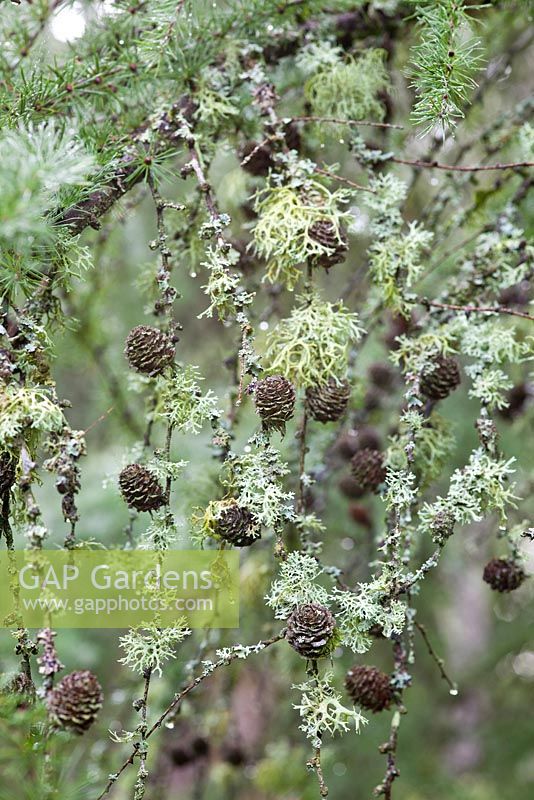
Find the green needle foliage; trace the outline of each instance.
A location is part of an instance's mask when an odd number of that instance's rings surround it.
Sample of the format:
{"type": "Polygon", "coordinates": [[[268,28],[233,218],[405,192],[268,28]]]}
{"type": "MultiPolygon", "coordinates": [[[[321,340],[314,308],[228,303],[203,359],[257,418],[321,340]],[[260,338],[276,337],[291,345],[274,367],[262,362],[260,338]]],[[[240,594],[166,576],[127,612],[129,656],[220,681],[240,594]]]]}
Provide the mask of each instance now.
{"type": "Polygon", "coordinates": [[[483,58],[480,40],[471,33],[473,22],[472,13],[483,6],[473,6],[460,0],[441,0],[437,2],[430,0],[413,0],[416,4],[416,13],[420,30],[420,41],[412,50],[412,77],[417,99],[413,109],[412,117],[415,123],[421,125],[425,133],[436,127],[440,128],[444,136],[464,115],[463,109],[472,91],[477,84],[474,76],[481,67],[483,58]]]}

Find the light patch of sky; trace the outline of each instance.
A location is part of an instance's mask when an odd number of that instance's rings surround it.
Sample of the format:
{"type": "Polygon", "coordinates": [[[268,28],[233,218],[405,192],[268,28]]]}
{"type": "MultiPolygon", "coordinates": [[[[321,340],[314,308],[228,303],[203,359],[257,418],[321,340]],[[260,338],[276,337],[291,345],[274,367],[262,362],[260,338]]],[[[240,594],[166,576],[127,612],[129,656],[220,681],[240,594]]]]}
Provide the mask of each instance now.
{"type": "MultiPolygon", "coordinates": [[[[82,37],[85,31],[87,22],[83,5],[75,1],[73,4],[59,9],[53,16],[50,22],[50,31],[56,40],[65,43],[72,42],[82,37]]],[[[95,9],[97,17],[102,17],[114,14],[119,13],[112,0],[104,0],[98,3],[95,9]]]]}

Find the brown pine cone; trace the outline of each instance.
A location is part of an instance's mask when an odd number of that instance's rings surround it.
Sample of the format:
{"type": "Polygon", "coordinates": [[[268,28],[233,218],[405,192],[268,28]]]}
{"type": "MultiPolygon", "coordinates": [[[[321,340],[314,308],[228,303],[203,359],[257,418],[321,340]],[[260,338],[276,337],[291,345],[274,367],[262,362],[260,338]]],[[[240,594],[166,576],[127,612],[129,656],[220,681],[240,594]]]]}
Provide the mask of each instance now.
{"type": "Polygon", "coordinates": [[[484,569],[483,576],[483,580],[490,585],[493,590],[503,593],[514,591],[522,584],[526,577],[524,571],[512,559],[506,559],[494,558],[487,563],[484,569]]]}
{"type": "Polygon", "coordinates": [[[286,143],[289,149],[292,150],[300,151],[302,144],[301,137],[298,125],[294,122],[290,122],[285,126],[283,130],[286,143]]]}
{"type": "Polygon", "coordinates": [[[328,655],[331,651],[333,635],[336,624],[334,617],[328,609],[322,605],[310,603],[299,606],[293,611],[287,621],[286,638],[288,642],[299,655],[309,659],[315,659],[328,655]]]}
{"type": "Polygon", "coordinates": [[[375,362],[369,366],[368,371],[369,378],[374,385],[380,389],[387,390],[392,388],[395,382],[396,376],[395,370],[386,362],[375,362]]]}
{"type": "Polygon", "coordinates": [[[186,720],[182,719],[177,719],[177,725],[169,751],[169,755],[171,760],[176,766],[181,767],[204,758],[208,756],[211,748],[209,740],[201,733],[196,731],[195,727],[186,720]]]}
{"type": "Polygon", "coordinates": [[[346,673],[345,687],[354,704],[365,709],[376,713],[388,708],[394,700],[393,690],[390,683],[390,676],[373,666],[356,665],[346,673]]]}
{"type": "Polygon", "coordinates": [[[351,390],[349,382],[346,380],[338,381],[334,378],[330,378],[327,384],[310,388],[306,391],[306,400],[309,412],[313,419],[323,423],[339,420],[346,411],[350,397],[351,390]]]}
{"type": "Polygon", "coordinates": [[[446,398],[461,382],[460,371],[458,363],[455,358],[438,355],[433,361],[432,366],[422,372],[420,383],[422,393],[431,400],[438,400],[446,398]]]}
{"type": "Polygon", "coordinates": [[[383,453],[378,450],[366,448],[357,452],[351,460],[351,468],[352,474],[357,483],[362,489],[376,492],[378,488],[383,482],[386,476],[386,470],[384,466],[384,458],[383,453]]]}
{"type": "Polygon", "coordinates": [[[132,464],[124,467],[119,476],[119,486],[123,497],[128,506],[134,508],[139,511],[153,511],[165,504],[165,499],[163,490],[156,476],[147,468],[139,464],[132,464]]]}
{"type": "Polygon", "coordinates": [[[380,437],[376,429],[370,426],[363,426],[356,429],[349,429],[342,434],[337,441],[335,447],[342,457],[350,460],[355,453],[362,449],[369,448],[379,450],[382,444],[380,437]]]}
{"type": "Polygon", "coordinates": [[[348,242],[346,231],[342,228],[337,229],[334,223],[328,219],[319,219],[310,226],[308,233],[309,237],[318,243],[328,251],[316,257],[316,263],[327,270],[331,267],[345,260],[346,254],[348,250],[348,242]]]}
{"type": "Polygon", "coordinates": [[[328,609],[316,603],[308,603],[295,609],[287,621],[286,639],[293,649],[302,657],[314,659],[329,655],[332,649],[333,638],[336,621],[328,609]]]}
{"type": "Polygon", "coordinates": [[[275,374],[257,382],[254,393],[256,410],[260,417],[266,430],[275,429],[284,432],[286,422],[294,415],[295,397],[295,391],[293,386],[285,377],[275,374]]]}
{"type": "Polygon", "coordinates": [[[363,404],[364,410],[367,412],[371,412],[381,408],[383,401],[383,393],[379,389],[375,387],[371,387],[365,394],[363,404]]]}
{"type": "Polygon", "coordinates": [[[126,340],[125,354],[130,366],[139,372],[152,376],[158,375],[173,361],[175,354],[175,346],[171,337],[158,329],[147,325],[139,325],[130,331],[126,340]]]}
{"type": "Polygon", "coordinates": [[[267,143],[263,144],[253,141],[247,141],[240,149],[239,156],[242,168],[249,173],[256,176],[266,176],[270,170],[274,165],[271,146],[267,143]]]}
{"type": "Polygon", "coordinates": [[[358,450],[366,449],[366,448],[378,450],[381,450],[382,442],[379,433],[376,428],[369,426],[363,426],[356,429],[358,441],[358,450]]]}
{"type": "Polygon", "coordinates": [[[343,458],[349,460],[359,448],[358,443],[358,435],[356,430],[352,429],[348,429],[341,434],[336,441],[335,446],[336,452],[343,458]]]}
{"type": "Polygon", "coordinates": [[[50,715],[57,725],[70,729],[81,735],[93,724],[99,711],[102,706],[103,698],[102,688],[94,674],[88,670],[73,672],[65,676],[55,688],[48,694],[47,702],[50,715]]]}
{"type": "Polygon", "coordinates": [[[6,451],[0,454],[0,497],[2,497],[5,493],[11,489],[15,481],[16,475],[16,459],[8,452],[6,451]]]}
{"type": "Polygon", "coordinates": [[[513,386],[506,394],[508,405],[503,408],[498,410],[499,415],[504,419],[509,420],[513,420],[522,414],[527,406],[534,399],[534,386],[526,382],[522,382],[513,386]]]}
{"type": "Polygon", "coordinates": [[[531,284],[528,280],[524,280],[514,285],[506,288],[502,290],[499,296],[499,305],[506,307],[513,306],[513,305],[524,306],[528,305],[531,299],[532,293],[532,288],[531,284]]]}
{"type": "Polygon", "coordinates": [[[244,547],[249,546],[260,538],[259,526],[256,519],[248,509],[234,503],[222,510],[217,520],[216,531],[224,540],[238,547],[244,547]]]}

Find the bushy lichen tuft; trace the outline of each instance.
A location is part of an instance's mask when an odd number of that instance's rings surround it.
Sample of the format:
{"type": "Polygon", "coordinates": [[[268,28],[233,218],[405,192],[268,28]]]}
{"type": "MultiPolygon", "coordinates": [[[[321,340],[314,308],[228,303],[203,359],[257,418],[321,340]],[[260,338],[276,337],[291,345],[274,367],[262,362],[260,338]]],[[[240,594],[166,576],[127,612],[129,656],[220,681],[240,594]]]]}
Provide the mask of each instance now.
{"type": "Polygon", "coordinates": [[[203,380],[196,366],[188,365],[183,369],[179,369],[167,378],[160,378],[158,384],[160,391],[156,414],[167,421],[175,430],[197,434],[206,422],[216,420],[222,412],[218,408],[218,400],[211,390],[203,394],[200,388],[200,381],[203,380]]]}
{"type": "Polygon", "coordinates": [[[321,61],[319,71],[309,79],[305,87],[305,95],[315,114],[344,120],[383,119],[384,107],[378,95],[389,87],[389,79],[385,64],[385,51],[378,49],[368,49],[355,58],[350,58],[345,62],[332,65],[321,61]]]}
{"type": "Polygon", "coordinates": [[[161,628],[154,623],[142,624],[133,628],[125,635],[120,638],[120,644],[126,654],[119,662],[127,666],[134,671],[142,675],[148,670],[161,674],[163,663],[175,657],[175,647],[191,633],[187,626],[185,618],[179,618],[172,627],[161,628]]]}
{"type": "Polygon", "coordinates": [[[269,444],[263,433],[251,439],[245,453],[241,455],[231,453],[226,463],[222,482],[235,497],[238,504],[251,512],[259,524],[278,531],[283,523],[293,520],[294,514],[293,502],[294,494],[285,490],[282,479],[290,472],[289,467],[281,459],[279,452],[269,444]]]}
{"type": "Polygon", "coordinates": [[[348,214],[339,207],[350,199],[351,193],[343,189],[332,192],[316,180],[309,178],[301,181],[301,186],[284,185],[280,186],[270,182],[264,190],[257,195],[255,209],[259,217],[254,230],[255,247],[257,254],[267,262],[266,278],[272,283],[281,281],[292,291],[302,274],[302,268],[308,261],[326,254],[322,244],[310,235],[310,230],[314,223],[321,220],[328,220],[333,226],[342,244],[342,223],[348,218],[348,214]]]}
{"type": "Polygon", "coordinates": [[[305,733],[315,747],[320,747],[322,738],[326,732],[332,737],[338,734],[342,734],[353,728],[357,733],[361,725],[368,723],[366,718],[353,708],[349,708],[343,705],[341,695],[337,692],[332,684],[333,676],[330,672],[319,679],[313,679],[293,687],[300,690],[302,694],[300,704],[293,704],[294,709],[298,710],[302,721],[299,729],[305,733]]]}
{"type": "Polygon", "coordinates": [[[326,384],[330,378],[342,379],[346,377],[349,351],[351,346],[359,341],[364,332],[359,323],[358,315],[348,310],[341,301],[335,304],[323,300],[317,292],[307,297],[301,297],[299,303],[285,320],[281,320],[268,337],[263,361],[267,372],[281,374],[295,384],[304,388],[326,384]]]}

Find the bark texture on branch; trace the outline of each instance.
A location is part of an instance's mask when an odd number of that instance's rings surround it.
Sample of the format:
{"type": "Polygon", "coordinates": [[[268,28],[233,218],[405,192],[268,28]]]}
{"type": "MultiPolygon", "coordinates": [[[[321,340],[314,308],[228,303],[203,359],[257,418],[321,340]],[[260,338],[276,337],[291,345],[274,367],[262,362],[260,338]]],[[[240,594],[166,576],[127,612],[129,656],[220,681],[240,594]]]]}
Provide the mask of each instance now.
{"type": "Polygon", "coordinates": [[[139,169],[139,148],[146,148],[148,158],[153,159],[169,148],[178,144],[183,138],[183,120],[189,121],[194,109],[190,97],[184,96],[154,123],[147,122],[133,131],[130,137],[130,144],[126,146],[123,155],[118,159],[116,170],[103,185],[91,193],[86,200],[60,212],[57,220],[58,224],[68,226],[73,235],[81,234],[87,227],[100,228],[100,218],[110,210],[112,206],[144,178],[144,171],[139,169]]]}

